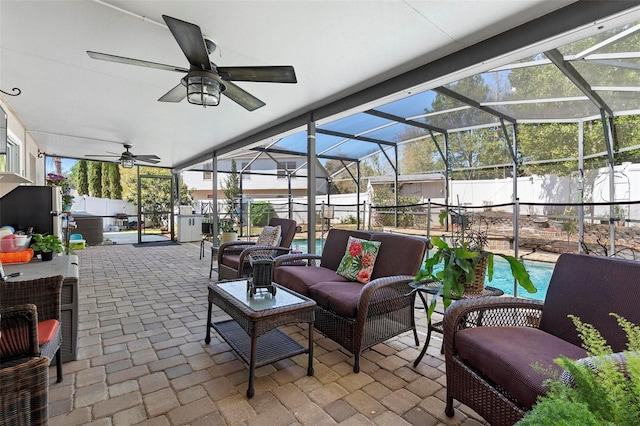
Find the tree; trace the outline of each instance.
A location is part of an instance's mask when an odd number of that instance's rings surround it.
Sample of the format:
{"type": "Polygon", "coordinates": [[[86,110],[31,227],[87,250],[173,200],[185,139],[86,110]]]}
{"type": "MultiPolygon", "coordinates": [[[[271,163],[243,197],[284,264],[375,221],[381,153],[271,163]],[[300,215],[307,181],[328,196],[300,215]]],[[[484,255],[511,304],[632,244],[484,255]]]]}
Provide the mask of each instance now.
{"type": "Polygon", "coordinates": [[[97,161],[90,161],[88,170],[89,184],[89,194],[94,197],[101,198],[102,196],[102,163],[97,161]]]}
{"type": "Polygon", "coordinates": [[[122,199],[122,187],[120,171],[120,167],[118,164],[112,163],[109,170],[109,174],[110,178],[109,179],[111,187],[110,186],[111,198],[114,199],[122,199]]]}
{"type": "Polygon", "coordinates": [[[102,197],[108,199],[112,198],[111,193],[111,188],[110,175],[109,171],[113,163],[102,163],[101,174],[101,179],[102,197]]]}
{"type": "Polygon", "coordinates": [[[234,217],[234,213],[238,200],[241,196],[239,176],[237,172],[237,168],[236,161],[232,158],[230,172],[224,180],[222,186],[228,215],[232,218],[234,217]]]}
{"type": "Polygon", "coordinates": [[[89,194],[88,166],[87,161],[85,160],[80,160],[77,164],[77,172],[76,189],[80,195],[84,195],[89,194]]]}

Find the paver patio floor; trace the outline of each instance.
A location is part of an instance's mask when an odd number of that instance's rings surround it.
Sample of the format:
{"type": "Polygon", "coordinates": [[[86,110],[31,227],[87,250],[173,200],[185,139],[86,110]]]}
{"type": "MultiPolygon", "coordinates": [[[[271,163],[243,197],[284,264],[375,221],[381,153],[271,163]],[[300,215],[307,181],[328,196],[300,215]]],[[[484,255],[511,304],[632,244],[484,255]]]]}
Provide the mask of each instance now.
{"type": "MultiPolygon", "coordinates": [[[[411,365],[419,353],[410,331],[362,353],[361,373],[352,372],[352,356],[319,333],[315,334],[314,361],[315,373],[313,377],[306,376],[306,354],[259,368],[256,372],[256,396],[249,400],[245,395],[248,379],[248,368],[214,332],[209,346],[204,343],[207,309],[207,293],[209,257],[199,260],[199,243],[156,247],[136,247],[129,245],[89,247],[77,253],[80,259],[79,322],[79,358],[64,365],[64,382],[55,384],[55,372],[51,369],[49,414],[51,425],[270,425],[313,425],[330,424],[353,425],[477,425],[486,423],[467,407],[459,406],[453,419],[444,415],[445,382],[443,357],[439,353],[441,340],[433,338],[427,355],[416,369],[411,365]]],[[[283,329],[300,342],[306,338],[306,328],[292,325],[283,329]]],[[[426,332],[423,309],[416,311],[422,343],[426,332]]],[[[214,306],[214,318],[227,318],[225,313],[214,306]]]]}

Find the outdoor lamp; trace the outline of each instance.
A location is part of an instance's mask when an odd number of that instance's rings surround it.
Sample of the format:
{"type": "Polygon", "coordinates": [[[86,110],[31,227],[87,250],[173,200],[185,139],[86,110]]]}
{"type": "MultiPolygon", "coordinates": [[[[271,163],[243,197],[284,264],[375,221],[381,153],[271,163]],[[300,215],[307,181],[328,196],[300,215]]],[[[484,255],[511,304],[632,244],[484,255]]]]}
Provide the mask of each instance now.
{"type": "Polygon", "coordinates": [[[120,163],[123,168],[125,168],[129,169],[134,167],[134,160],[129,158],[122,158],[120,163]]]}
{"type": "Polygon", "coordinates": [[[213,73],[206,71],[191,71],[183,78],[182,82],[187,88],[187,99],[189,103],[204,106],[217,106],[220,101],[220,95],[224,88],[217,80],[211,77],[213,73]]]}

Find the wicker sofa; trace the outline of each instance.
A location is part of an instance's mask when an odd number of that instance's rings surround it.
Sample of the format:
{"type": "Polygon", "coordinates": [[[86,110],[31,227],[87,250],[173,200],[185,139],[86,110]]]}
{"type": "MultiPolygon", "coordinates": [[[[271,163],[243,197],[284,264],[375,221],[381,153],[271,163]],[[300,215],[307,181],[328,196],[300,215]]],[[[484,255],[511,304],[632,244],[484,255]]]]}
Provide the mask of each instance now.
{"type": "Polygon", "coordinates": [[[453,399],[462,402],[480,414],[493,426],[511,425],[518,421],[535,403],[537,396],[547,392],[543,382],[547,377],[532,366],[536,363],[555,370],[561,369],[552,361],[562,355],[575,359],[584,358],[586,354],[573,324],[568,315],[574,315],[598,329],[615,352],[625,351],[627,341],[626,336],[610,313],[616,313],[640,325],[640,262],[573,254],[562,254],[556,263],[544,303],[528,299],[509,297],[480,298],[457,301],[446,310],[444,322],[444,336],[447,386],[447,402],[445,413],[449,416],[454,416],[453,399]]]}
{"type": "Polygon", "coordinates": [[[315,328],[354,354],[353,372],[359,372],[360,366],[359,361],[362,350],[409,330],[413,330],[415,341],[419,345],[414,320],[414,308],[415,294],[411,294],[408,284],[420,268],[427,246],[425,239],[396,234],[333,229],[328,232],[322,255],[300,254],[290,254],[275,258],[274,281],[298,293],[311,298],[317,302],[315,328]],[[381,242],[370,283],[365,284],[348,280],[335,272],[345,252],[349,236],[381,242]]]}

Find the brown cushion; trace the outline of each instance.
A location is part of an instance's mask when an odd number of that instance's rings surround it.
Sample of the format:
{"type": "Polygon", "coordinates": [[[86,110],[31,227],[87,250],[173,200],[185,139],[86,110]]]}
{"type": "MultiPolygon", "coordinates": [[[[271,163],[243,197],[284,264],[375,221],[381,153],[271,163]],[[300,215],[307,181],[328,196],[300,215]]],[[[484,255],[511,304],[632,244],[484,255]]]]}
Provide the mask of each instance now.
{"type": "Polygon", "coordinates": [[[356,318],[359,297],[364,284],[357,282],[349,281],[347,282],[321,282],[309,287],[309,295],[318,305],[343,317],[352,318],[356,318]]]}
{"type": "Polygon", "coordinates": [[[320,266],[336,271],[344,255],[348,240],[350,236],[367,240],[370,239],[370,233],[359,231],[352,231],[333,228],[329,232],[325,241],[320,266]]]}
{"type": "Polygon", "coordinates": [[[222,258],[222,264],[231,268],[238,270],[239,264],[240,255],[238,254],[227,254],[229,255],[224,255],[222,258]]]}
{"type": "Polygon", "coordinates": [[[332,282],[349,282],[346,278],[342,277],[332,270],[320,267],[292,266],[280,266],[274,269],[274,281],[302,295],[309,296],[309,287],[321,282],[331,281],[332,282]]]}
{"type": "Polygon", "coordinates": [[[502,387],[518,401],[524,408],[530,408],[536,401],[537,396],[545,393],[548,389],[544,387],[543,383],[548,377],[538,372],[531,366],[535,363],[539,363],[545,368],[550,368],[561,374],[562,369],[554,362],[561,354],[575,360],[583,357],[587,354],[584,349],[535,328],[523,327],[478,327],[458,331],[455,335],[455,345],[461,358],[473,368],[486,376],[489,380],[502,387]]]}
{"type": "Polygon", "coordinates": [[[580,318],[582,322],[594,326],[616,353],[626,349],[627,338],[624,332],[617,324],[616,319],[609,313],[614,312],[636,324],[640,323],[640,262],[594,256],[571,254],[563,254],[558,259],[551,278],[544,305],[540,328],[560,338],[576,345],[582,345],[572,321],[566,315],[572,314],[580,318]]]}
{"type": "Polygon", "coordinates": [[[370,237],[371,241],[379,241],[382,243],[379,251],[373,272],[372,279],[396,275],[415,275],[421,267],[426,249],[426,243],[424,240],[403,235],[387,233],[375,233],[370,237]]]}
{"type": "Polygon", "coordinates": [[[281,235],[280,246],[286,247],[290,247],[291,243],[295,236],[296,228],[297,224],[295,220],[275,217],[270,219],[269,224],[271,226],[281,226],[281,235]]]}

